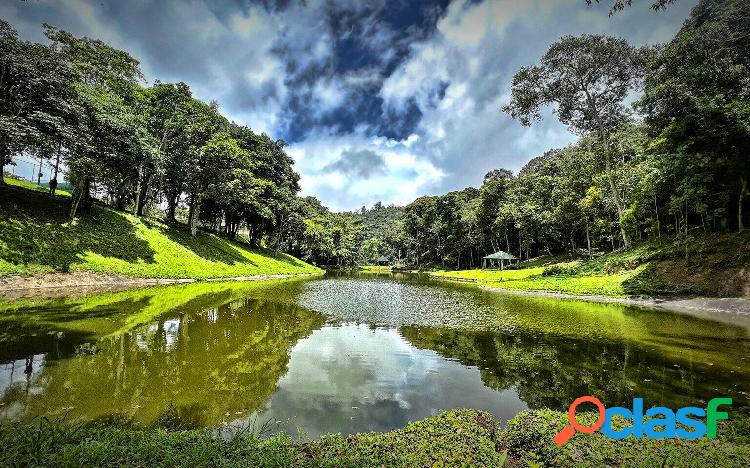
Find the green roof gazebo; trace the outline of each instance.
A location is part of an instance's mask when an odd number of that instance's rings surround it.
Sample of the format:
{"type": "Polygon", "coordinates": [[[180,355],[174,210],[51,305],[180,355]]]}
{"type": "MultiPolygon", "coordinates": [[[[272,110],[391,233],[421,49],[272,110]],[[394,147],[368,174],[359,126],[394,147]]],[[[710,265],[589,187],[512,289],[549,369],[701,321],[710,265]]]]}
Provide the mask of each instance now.
{"type": "Polygon", "coordinates": [[[380,256],[380,257],[376,259],[376,264],[379,265],[386,265],[390,264],[390,259],[384,256],[380,256]]]}
{"type": "Polygon", "coordinates": [[[489,265],[491,266],[493,261],[500,263],[501,270],[504,268],[504,261],[508,260],[509,262],[513,260],[518,260],[518,258],[511,254],[503,251],[499,251],[483,257],[483,268],[489,265]]]}

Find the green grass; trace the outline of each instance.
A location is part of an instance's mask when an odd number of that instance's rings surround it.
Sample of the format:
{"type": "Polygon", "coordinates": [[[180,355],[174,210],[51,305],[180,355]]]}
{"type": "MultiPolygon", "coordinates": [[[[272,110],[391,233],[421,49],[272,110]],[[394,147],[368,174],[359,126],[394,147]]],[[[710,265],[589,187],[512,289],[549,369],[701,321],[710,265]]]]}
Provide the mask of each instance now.
{"type": "MultiPolygon", "coordinates": [[[[551,439],[567,424],[567,413],[550,410],[534,410],[519,413],[501,430],[493,419],[485,413],[466,409],[457,409],[409,424],[404,428],[384,433],[366,433],[347,436],[333,434],[309,441],[278,435],[262,438],[251,429],[229,438],[220,438],[211,429],[187,430],[167,411],[156,427],[140,428],[118,421],[77,424],[41,419],[31,423],[0,423],[0,444],[3,448],[1,463],[5,466],[197,466],[223,467],[246,466],[333,466],[356,467],[396,466],[475,466],[500,467],[508,460],[510,466],[538,467],[543,466],[646,466],[715,467],[750,466],[750,419],[747,414],[737,411],[730,413],[730,421],[720,422],[717,439],[608,439],[599,432],[592,434],[577,434],[562,447],[557,447],[551,439]]],[[[597,416],[591,413],[579,413],[577,419],[583,424],[592,424],[597,416]]],[[[625,424],[625,420],[615,420],[617,425],[625,424]]]]}
{"type": "Polygon", "coordinates": [[[364,265],[359,267],[359,270],[364,272],[385,273],[390,273],[392,270],[392,266],[388,265],[384,266],[378,265],[364,265]]]}
{"type": "Polygon", "coordinates": [[[186,226],[171,226],[94,205],[92,212],[73,221],[67,220],[68,202],[62,197],[52,199],[38,192],[15,186],[0,187],[0,276],[14,274],[29,274],[54,271],[89,271],[148,278],[191,278],[200,279],[258,275],[314,273],[320,270],[291,256],[262,248],[254,249],[201,231],[194,239],[186,226]]]}
{"type": "Polygon", "coordinates": [[[516,290],[551,292],[575,295],[599,295],[615,297],[625,297],[627,293],[623,283],[639,273],[639,269],[614,274],[584,275],[571,274],[545,275],[545,271],[553,268],[565,271],[578,266],[580,262],[567,262],[563,263],[554,263],[546,267],[540,266],[510,270],[481,270],[441,271],[431,274],[436,277],[469,280],[485,286],[516,290]]]}
{"type": "MultiPolygon", "coordinates": [[[[750,466],[750,419],[744,414],[734,413],[730,414],[730,421],[719,426],[717,440],[704,438],[691,440],[677,439],[664,439],[656,440],[647,438],[637,439],[631,437],[621,440],[609,439],[600,432],[589,434],[577,434],[561,447],[557,447],[551,440],[568,422],[566,413],[548,410],[521,412],[509,422],[499,438],[499,444],[519,466],[584,466],[588,467],[611,466],[623,467],[660,466],[689,467],[703,468],[708,467],[729,467],[750,466]]],[[[585,425],[593,424],[599,415],[591,413],[577,414],[577,420],[585,425]]],[[[618,420],[616,424],[623,425],[625,420],[618,420]]]]}
{"type": "Polygon", "coordinates": [[[496,450],[496,425],[490,416],[471,410],[456,410],[410,424],[405,428],[385,433],[369,433],[350,436],[329,435],[314,441],[306,442],[281,435],[262,440],[250,431],[227,440],[216,437],[210,430],[170,430],[158,427],[141,429],[102,424],[76,425],[38,421],[34,424],[0,424],[0,444],[3,448],[2,463],[8,466],[200,466],[220,467],[247,466],[348,466],[352,467],[383,466],[502,466],[506,455],[496,450]]]}
{"type": "MultiPolygon", "coordinates": [[[[35,183],[24,180],[7,177],[3,179],[8,185],[16,187],[24,188],[32,190],[46,194],[49,192],[49,185],[38,185],[35,183]]],[[[57,189],[55,194],[57,195],[65,197],[70,197],[70,193],[68,191],[57,189]]]]}
{"type": "Polygon", "coordinates": [[[747,266],[750,262],[750,233],[736,234],[704,234],[690,238],[687,243],[689,255],[685,256],[685,239],[668,239],[645,242],[630,249],[611,252],[589,259],[568,254],[555,256],[545,256],[523,262],[507,270],[490,269],[431,272],[434,277],[469,281],[482,285],[504,289],[549,292],[575,295],[620,297],[690,295],[719,296],[746,296],[750,290],[750,276],[747,272],[747,266]]]}

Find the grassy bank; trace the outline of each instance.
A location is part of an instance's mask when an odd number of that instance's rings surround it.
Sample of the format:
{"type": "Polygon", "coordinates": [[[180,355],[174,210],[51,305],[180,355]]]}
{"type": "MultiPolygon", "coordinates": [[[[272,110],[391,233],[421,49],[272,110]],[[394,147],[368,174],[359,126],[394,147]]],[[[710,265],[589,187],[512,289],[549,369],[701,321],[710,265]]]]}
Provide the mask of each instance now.
{"type": "Polygon", "coordinates": [[[364,272],[383,273],[389,273],[392,271],[393,267],[389,265],[382,266],[380,265],[364,265],[359,267],[359,270],[364,272]]]}
{"type": "MultiPolygon", "coordinates": [[[[607,466],[626,467],[663,466],[686,467],[733,467],[750,466],[750,419],[747,414],[732,412],[728,422],[719,426],[716,439],[633,439],[614,440],[606,437],[600,432],[589,434],[577,434],[561,447],[555,445],[551,440],[568,422],[566,413],[548,410],[522,412],[510,421],[500,435],[498,443],[516,466],[585,466],[590,467],[607,466]]],[[[598,414],[577,414],[577,420],[585,425],[595,424],[598,414]]],[[[615,422],[622,428],[624,420],[615,422]]]]}
{"type": "Polygon", "coordinates": [[[259,275],[313,273],[318,269],[291,256],[265,249],[252,249],[244,245],[211,234],[200,232],[194,239],[186,226],[173,226],[95,206],[92,212],[74,221],[67,219],[68,205],[65,195],[52,199],[39,191],[16,185],[0,188],[0,276],[49,272],[87,271],[147,278],[194,278],[199,279],[259,275]]]}
{"type": "Polygon", "coordinates": [[[750,234],[709,235],[692,238],[688,244],[687,255],[684,240],[670,240],[647,242],[628,250],[607,253],[592,259],[576,257],[570,255],[542,257],[521,263],[511,269],[501,270],[489,269],[481,270],[439,271],[431,273],[435,277],[468,281],[487,286],[513,290],[554,292],[564,294],[619,297],[689,295],[750,297],[750,234]]]}
{"type": "MultiPolygon", "coordinates": [[[[313,441],[304,441],[281,435],[263,439],[248,431],[228,439],[217,438],[210,430],[184,430],[174,427],[175,421],[164,417],[162,427],[140,429],[118,425],[93,424],[75,425],[40,420],[30,424],[0,424],[0,442],[3,448],[1,463],[5,465],[66,466],[355,466],[500,466],[509,461],[506,466],[671,466],[693,467],[716,466],[748,466],[750,462],[750,419],[733,414],[729,422],[720,426],[717,439],[677,440],[628,439],[621,441],[610,440],[598,433],[591,435],[576,435],[562,448],[556,447],[551,439],[567,422],[565,413],[546,410],[530,411],[519,414],[502,431],[489,415],[472,410],[453,410],[408,425],[404,428],[385,433],[368,433],[349,436],[329,435],[313,441]]],[[[593,414],[581,414],[578,419],[583,423],[592,423],[593,414]]]]}
{"type": "Polygon", "coordinates": [[[489,416],[470,410],[457,410],[410,424],[404,428],[386,433],[370,433],[351,436],[332,435],[307,443],[281,435],[262,440],[252,433],[239,434],[228,440],[215,437],[210,430],[169,430],[161,428],[135,429],[103,425],[77,426],[40,421],[30,425],[0,425],[0,441],[5,465],[68,466],[207,466],[215,467],[246,466],[435,466],[471,465],[476,466],[501,466],[505,455],[497,451],[495,444],[495,423],[489,416]]]}

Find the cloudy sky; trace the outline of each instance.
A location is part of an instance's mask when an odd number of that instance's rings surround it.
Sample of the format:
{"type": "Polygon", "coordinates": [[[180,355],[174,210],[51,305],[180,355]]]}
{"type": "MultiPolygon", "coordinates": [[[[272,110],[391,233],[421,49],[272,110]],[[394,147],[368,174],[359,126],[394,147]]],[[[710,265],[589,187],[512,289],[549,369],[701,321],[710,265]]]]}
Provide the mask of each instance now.
{"type": "Polygon", "coordinates": [[[233,120],[290,142],[289,150],[302,177],[303,195],[314,195],[334,210],[354,209],[377,202],[406,204],[423,194],[437,194],[480,184],[484,173],[501,166],[517,172],[529,159],[548,149],[568,144],[576,138],[551,116],[527,129],[498,110],[508,99],[512,76],[519,67],[537,62],[551,42],[566,34],[601,33],[625,37],[636,45],[667,41],[673,36],[697,0],[680,0],[664,12],[652,13],[647,0],[636,1],[634,7],[609,18],[607,4],[587,6],[584,0],[400,0],[258,1],[236,0],[28,0],[4,0],[0,5],[0,17],[14,25],[25,39],[42,41],[41,22],[46,22],[74,33],[99,38],[139,59],[148,80],[185,81],[200,99],[219,101],[222,112],[233,120]]]}

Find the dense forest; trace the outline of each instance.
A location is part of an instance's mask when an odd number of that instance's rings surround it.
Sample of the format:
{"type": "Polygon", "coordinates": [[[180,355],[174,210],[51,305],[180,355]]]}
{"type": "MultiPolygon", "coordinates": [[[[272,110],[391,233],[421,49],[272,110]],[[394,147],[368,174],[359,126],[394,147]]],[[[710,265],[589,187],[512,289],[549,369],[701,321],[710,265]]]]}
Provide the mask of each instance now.
{"type": "Polygon", "coordinates": [[[69,216],[84,216],[94,201],[136,214],[189,224],[192,230],[205,229],[275,248],[325,266],[369,263],[381,256],[411,266],[475,267],[486,254],[502,249],[524,259],[542,254],[575,251],[591,256],[598,251],[628,248],[635,242],[663,237],[685,243],[705,232],[743,231],[747,222],[750,134],[750,3],[745,0],[701,0],[674,39],[663,45],[635,47],[623,39],[598,35],[567,36],[552,44],[537,64],[521,68],[513,78],[510,102],[498,111],[517,119],[520,125],[533,125],[544,108],[552,108],[556,118],[581,137],[574,145],[549,151],[530,160],[517,174],[502,168],[487,173],[480,187],[420,198],[403,208],[379,204],[349,213],[333,213],[313,197],[299,198],[299,178],[283,143],[222,117],[217,104],[198,101],[185,83],[157,83],[147,88],[136,59],[93,38],[80,38],[45,24],[49,45],[22,41],[8,23],[0,22],[0,90],[0,159],[5,168],[22,154],[48,161],[74,185],[69,216]]]}
{"type": "MultiPolygon", "coordinates": [[[[513,80],[511,101],[502,110],[526,125],[533,125],[542,107],[551,106],[557,118],[581,137],[575,144],[533,158],[516,174],[503,168],[488,173],[479,189],[469,188],[443,195],[422,197],[392,215],[393,227],[377,234],[375,244],[383,252],[412,266],[477,267],[482,256],[502,249],[524,259],[543,254],[577,251],[590,256],[593,252],[631,247],[631,243],[665,237],[685,245],[687,253],[692,239],[707,232],[743,231],[748,221],[748,179],[750,175],[750,2],[739,0],[701,0],[670,44],[635,48],[622,39],[603,36],[564,37],[552,45],[538,64],[520,69],[513,80]]],[[[354,228],[378,210],[378,206],[353,217],[354,228]]]]}

